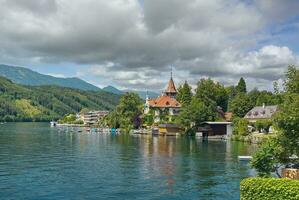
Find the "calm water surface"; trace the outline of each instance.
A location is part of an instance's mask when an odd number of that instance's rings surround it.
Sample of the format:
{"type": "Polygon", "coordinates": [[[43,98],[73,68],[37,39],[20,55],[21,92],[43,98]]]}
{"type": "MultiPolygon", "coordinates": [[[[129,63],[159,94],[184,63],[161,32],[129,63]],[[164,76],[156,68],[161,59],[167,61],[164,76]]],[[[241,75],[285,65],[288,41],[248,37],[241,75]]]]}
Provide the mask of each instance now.
{"type": "Polygon", "coordinates": [[[239,184],[241,179],[248,176],[252,173],[247,164],[238,162],[237,155],[249,155],[255,148],[249,145],[235,142],[215,141],[203,142],[199,139],[180,137],[152,137],[146,136],[140,137],[125,135],[115,136],[99,134],[80,133],[49,127],[48,123],[8,123],[0,126],[0,199],[34,199],[38,200],[49,199],[161,199],[239,199],[239,184]]]}

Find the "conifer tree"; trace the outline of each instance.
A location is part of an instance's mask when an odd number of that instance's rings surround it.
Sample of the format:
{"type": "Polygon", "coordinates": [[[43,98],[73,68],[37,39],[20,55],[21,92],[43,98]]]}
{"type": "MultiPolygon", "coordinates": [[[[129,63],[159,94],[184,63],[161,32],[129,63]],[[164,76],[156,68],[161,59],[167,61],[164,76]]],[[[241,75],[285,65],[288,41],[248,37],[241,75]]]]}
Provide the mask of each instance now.
{"type": "Polygon", "coordinates": [[[188,81],[185,81],[185,83],[179,87],[177,97],[177,99],[183,106],[188,105],[190,104],[192,96],[191,86],[186,82],[188,81]]]}
{"type": "Polygon", "coordinates": [[[246,84],[246,83],[243,77],[241,77],[239,81],[237,86],[236,87],[237,93],[247,93],[246,84]]]}

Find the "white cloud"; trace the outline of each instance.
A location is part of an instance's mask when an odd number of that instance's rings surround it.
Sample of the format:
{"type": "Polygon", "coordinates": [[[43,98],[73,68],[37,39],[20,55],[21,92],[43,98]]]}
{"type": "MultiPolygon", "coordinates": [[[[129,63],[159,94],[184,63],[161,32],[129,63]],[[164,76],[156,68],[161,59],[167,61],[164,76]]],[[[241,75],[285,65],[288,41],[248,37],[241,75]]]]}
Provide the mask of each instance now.
{"type": "Polygon", "coordinates": [[[272,45],[265,45],[257,49],[260,40],[272,39],[267,29],[275,23],[283,25],[284,21],[298,14],[298,1],[288,0],[283,2],[263,0],[250,2],[234,0],[187,0],[145,0],[142,6],[137,0],[41,0],[37,2],[33,0],[0,0],[0,58],[3,62],[21,65],[52,63],[58,64],[62,62],[73,63],[90,67],[77,72],[78,76],[88,77],[88,75],[97,76],[100,84],[102,79],[108,80],[122,87],[162,89],[166,83],[169,76],[169,66],[174,64],[176,80],[181,83],[186,79],[193,84],[201,77],[210,76],[227,84],[235,83],[240,76],[246,77],[260,86],[265,86],[272,81],[280,77],[288,64],[298,64],[298,56],[288,46],[272,45]]]}

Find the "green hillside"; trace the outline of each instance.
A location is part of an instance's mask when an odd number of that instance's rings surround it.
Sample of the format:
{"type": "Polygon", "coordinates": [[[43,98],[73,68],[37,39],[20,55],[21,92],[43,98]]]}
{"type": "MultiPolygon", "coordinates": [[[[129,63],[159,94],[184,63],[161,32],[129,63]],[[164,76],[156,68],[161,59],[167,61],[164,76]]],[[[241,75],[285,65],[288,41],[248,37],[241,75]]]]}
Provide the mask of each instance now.
{"type": "Polygon", "coordinates": [[[36,86],[45,85],[55,85],[65,87],[74,88],[89,91],[100,91],[101,89],[97,87],[78,78],[59,78],[48,75],[41,74],[26,68],[21,67],[17,67],[5,65],[0,65],[0,75],[9,79],[16,83],[24,85],[36,86]]]}
{"type": "Polygon", "coordinates": [[[118,102],[119,98],[119,95],[114,94],[103,91],[86,91],[56,86],[25,86],[16,84],[6,78],[0,77],[0,121],[48,121],[59,118],[66,114],[79,112],[83,108],[102,110],[112,110],[118,102]]]}

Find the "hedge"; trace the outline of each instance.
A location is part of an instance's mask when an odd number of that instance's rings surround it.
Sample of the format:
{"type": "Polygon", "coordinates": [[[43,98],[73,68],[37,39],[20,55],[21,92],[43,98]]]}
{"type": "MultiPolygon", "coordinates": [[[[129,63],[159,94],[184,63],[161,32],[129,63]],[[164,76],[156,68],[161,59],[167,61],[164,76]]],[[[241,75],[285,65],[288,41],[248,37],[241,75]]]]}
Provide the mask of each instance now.
{"type": "Polygon", "coordinates": [[[243,180],[242,180],[240,185],[241,195],[241,200],[299,200],[299,180],[282,179],[274,178],[247,178],[243,180]]]}

